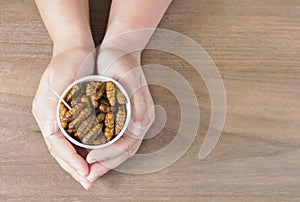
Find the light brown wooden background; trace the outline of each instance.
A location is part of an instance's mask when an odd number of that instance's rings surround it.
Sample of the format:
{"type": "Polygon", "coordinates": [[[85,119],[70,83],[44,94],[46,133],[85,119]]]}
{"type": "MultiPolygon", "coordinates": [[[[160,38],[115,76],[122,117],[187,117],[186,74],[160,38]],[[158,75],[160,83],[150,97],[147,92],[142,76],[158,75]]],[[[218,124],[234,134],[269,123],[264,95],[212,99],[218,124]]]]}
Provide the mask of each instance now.
{"type": "MultiPolygon", "coordinates": [[[[142,63],[157,63],[172,67],[186,77],[195,90],[200,105],[201,115],[201,124],[195,141],[192,146],[180,160],[171,166],[159,172],[146,175],[130,175],[112,171],[98,180],[92,190],[86,191],[61,169],[47,151],[38,127],[31,113],[31,104],[41,75],[50,60],[52,44],[41,20],[33,1],[22,0],[16,1],[0,0],[0,112],[1,116],[0,133],[0,201],[97,201],[104,200],[117,201],[140,200],[211,201],[300,201],[300,85],[300,0],[174,0],[159,27],[177,31],[190,37],[201,45],[211,56],[218,68],[224,81],[227,98],[227,117],[222,137],[212,154],[203,162],[197,159],[200,146],[207,131],[210,118],[210,102],[207,90],[201,79],[187,63],[170,54],[153,51],[145,51],[142,63]]],[[[161,88],[151,87],[155,102],[164,106],[169,116],[166,127],[161,134],[152,140],[145,141],[139,152],[148,152],[157,150],[171,141],[180,119],[176,115],[179,108],[173,95],[161,88]]],[[[96,42],[100,43],[105,27],[109,5],[107,1],[91,1],[92,27],[96,42]]]]}

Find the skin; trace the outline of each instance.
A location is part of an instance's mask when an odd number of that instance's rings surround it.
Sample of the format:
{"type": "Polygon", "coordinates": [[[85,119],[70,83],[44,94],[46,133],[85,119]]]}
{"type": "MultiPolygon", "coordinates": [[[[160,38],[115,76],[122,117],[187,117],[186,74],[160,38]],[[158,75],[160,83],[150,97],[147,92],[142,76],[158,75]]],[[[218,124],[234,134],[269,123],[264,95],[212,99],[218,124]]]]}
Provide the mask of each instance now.
{"type": "MultiPolygon", "coordinates": [[[[60,131],[56,119],[56,109],[58,100],[52,90],[53,89],[60,95],[66,87],[76,79],[76,75],[81,64],[89,54],[95,48],[92,37],[89,21],[88,0],[35,0],[37,6],[39,10],[44,23],[53,42],[53,53],[52,58],[41,78],[39,86],[33,101],[32,112],[41,130],[47,146],[52,155],[63,169],[67,172],[86,189],[92,188],[92,182],[129,158],[137,151],[142,141],[142,138],[151,125],[154,119],[153,101],[147,86],[141,86],[147,83],[141,68],[135,69],[140,66],[141,51],[129,54],[123,57],[107,68],[101,61],[102,53],[100,52],[97,58],[91,57],[90,65],[97,61],[98,74],[104,73],[111,76],[119,81],[126,88],[138,89],[130,94],[132,113],[131,120],[125,135],[111,146],[89,152],[83,149],[76,147],[67,141],[60,131]],[[131,70],[135,70],[133,74],[131,70]]],[[[132,30],[142,28],[156,28],[166,10],[171,2],[170,0],[113,0],[111,7],[107,29],[103,43],[109,43],[109,40],[122,33],[132,30]]],[[[142,43],[147,43],[151,36],[151,32],[149,35],[145,36],[142,43]]],[[[112,50],[109,54],[114,54],[112,50]]]]}

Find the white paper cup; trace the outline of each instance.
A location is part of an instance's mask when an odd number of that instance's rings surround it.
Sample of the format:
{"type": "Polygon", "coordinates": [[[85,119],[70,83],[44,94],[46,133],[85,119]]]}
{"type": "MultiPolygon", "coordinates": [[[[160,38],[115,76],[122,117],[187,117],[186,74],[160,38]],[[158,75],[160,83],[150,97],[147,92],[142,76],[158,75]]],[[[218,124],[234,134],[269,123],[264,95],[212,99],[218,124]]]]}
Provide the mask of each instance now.
{"type": "Polygon", "coordinates": [[[57,107],[57,121],[60,129],[63,134],[68,140],[74,144],[83,148],[92,149],[96,149],[105,147],[110,145],[117,141],[124,133],[126,130],[129,124],[131,115],[131,108],[130,99],[127,92],[126,91],[120,83],[113,79],[108,77],[97,75],[90,75],[92,76],[87,76],[82,78],[75,81],[66,88],[63,93],[61,97],[64,100],[67,94],[73,86],[79,83],[87,82],[92,81],[99,81],[104,82],[111,81],[116,85],[126,98],[127,101],[125,105],[126,105],[126,117],[124,125],[122,129],[116,137],[104,144],[96,145],[87,145],[82,143],[71,137],[63,127],[62,127],[59,116],[59,108],[61,101],[62,103],[61,98],[59,101],[57,107]]]}

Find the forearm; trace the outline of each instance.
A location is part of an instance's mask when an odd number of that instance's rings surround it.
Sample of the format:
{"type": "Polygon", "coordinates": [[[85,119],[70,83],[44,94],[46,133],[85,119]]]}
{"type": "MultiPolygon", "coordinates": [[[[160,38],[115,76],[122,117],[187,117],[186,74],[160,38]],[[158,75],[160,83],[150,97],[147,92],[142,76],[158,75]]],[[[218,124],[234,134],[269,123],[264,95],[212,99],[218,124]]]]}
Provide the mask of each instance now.
{"type": "Polygon", "coordinates": [[[35,0],[36,4],[38,8],[44,23],[54,44],[54,51],[57,52],[63,51],[66,47],[75,45],[81,47],[94,47],[89,21],[88,4],[88,0],[35,0]]]}
{"type": "MultiPolygon", "coordinates": [[[[104,40],[104,42],[122,33],[127,32],[133,30],[145,28],[156,28],[163,16],[171,2],[171,0],[113,0],[112,2],[106,34],[104,40]]],[[[151,34],[147,35],[144,40],[150,40],[151,34]]]]}

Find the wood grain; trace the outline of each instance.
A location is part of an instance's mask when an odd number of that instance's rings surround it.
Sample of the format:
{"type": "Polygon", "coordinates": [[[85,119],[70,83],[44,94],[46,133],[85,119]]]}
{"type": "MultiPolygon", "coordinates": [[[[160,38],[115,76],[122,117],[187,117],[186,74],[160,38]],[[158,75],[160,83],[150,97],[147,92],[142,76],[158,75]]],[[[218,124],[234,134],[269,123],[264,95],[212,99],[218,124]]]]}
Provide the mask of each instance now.
{"type": "MultiPolygon", "coordinates": [[[[47,151],[38,127],[31,113],[31,104],[42,73],[50,60],[52,44],[33,1],[22,0],[18,1],[0,0],[0,26],[0,111],[1,115],[0,138],[0,201],[164,201],[168,200],[181,201],[300,201],[300,138],[299,134],[300,123],[300,0],[283,1],[275,0],[236,0],[230,1],[222,0],[202,1],[198,0],[174,1],[161,22],[160,28],[170,29],[189,36],[206,50],[212,58],[219,70],[224,82],[227,96],[227,116],[224,131],[217,146],[209,157],[201,162],[198,158],[199,149],[210,123],[210,103],[208,91],[201,78],[189,64],[173,55],[156,51],[144,51],[143,64],[155,63],[165,65],[173,68],[186,78],[194,89],[200,104],[201,116],[201,125],[194,143],[180,160],[171,166],[161,171],[145,175],[130,175],[113,171],[97,180],[93,189],[87,192],[61,169],[47,151]]],[[[152,86],[151,90],[155,103],[164,106],[169,116],[166,126],[158,136],[144,142],[139,152],[144,153],[154,151],[168,144],[174,137],[177,130],[180,117],[176,114],[179,108],[177,101],[171,93],[161,88],[152,86]]],[[[108,1],[91,1],[91,18],[93,33],[96,43],[100,43],[104,33],[109,5],[108,1]]]]}

